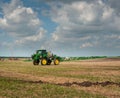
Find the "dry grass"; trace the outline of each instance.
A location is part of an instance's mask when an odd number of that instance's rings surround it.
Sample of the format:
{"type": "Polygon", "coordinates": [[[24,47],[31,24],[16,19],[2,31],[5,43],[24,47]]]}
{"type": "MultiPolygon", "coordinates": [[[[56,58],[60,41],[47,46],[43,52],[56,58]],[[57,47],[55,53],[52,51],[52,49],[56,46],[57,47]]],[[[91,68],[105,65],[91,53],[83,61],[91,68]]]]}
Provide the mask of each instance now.
{"type": "MultiPolygon", "coordinates": [[[[90,60],[66,62],[61,62],[59,66],[58,64],[57,66],[52,64],[51,66],[34,66],[33,67],[32,62],[16,61],[6,61],[0,62],[0,76],[4,77],[8,77],[15,78],[22,80],[38,81],[40,80],[54,84],[61,83],[70,82],[81,82],[86,81],[97,82],[112,81],[110,82],[120,83],[120,60],[118,59],[98,59],[96,60],[90,60]]],[[[120,98],[120,87],[118,86],[113,85],[109,85],[104,87],[100,86],[83,87],[73,86],[71,88],[79,90],[81,90],[89,92],[93,94],[99,94],[103,95],[107,97],[114,98],[120,98]]]]}

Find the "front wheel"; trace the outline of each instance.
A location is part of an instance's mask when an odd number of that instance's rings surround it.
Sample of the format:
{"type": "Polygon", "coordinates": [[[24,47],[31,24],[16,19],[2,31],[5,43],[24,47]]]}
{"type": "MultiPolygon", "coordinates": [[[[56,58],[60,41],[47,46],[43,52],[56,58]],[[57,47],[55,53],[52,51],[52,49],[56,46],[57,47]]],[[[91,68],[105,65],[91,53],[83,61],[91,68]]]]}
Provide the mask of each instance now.
{"type": "Polygon", "coordinates": [[[61,62],[57,59],[54,60],[54,65],[57,65],[61,62]]]}
{"type": "Polygon", "coordinates": [[[47,65],[47,60],[46,59],[42,59],[41,61],[41,65],[47,65]]]}

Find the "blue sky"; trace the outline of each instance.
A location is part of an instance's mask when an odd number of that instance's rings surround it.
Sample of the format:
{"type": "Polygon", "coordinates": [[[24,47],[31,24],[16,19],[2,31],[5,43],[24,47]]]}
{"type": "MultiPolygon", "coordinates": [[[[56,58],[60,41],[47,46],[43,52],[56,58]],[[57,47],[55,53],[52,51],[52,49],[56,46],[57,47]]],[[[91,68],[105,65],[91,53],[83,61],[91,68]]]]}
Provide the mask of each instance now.
{"type": "Polygon", "coordinates": [[[36,51],[34,50],[42,49],[46,49],[52,52],[61,56],[119,56],[120,54],[120,1],[118,0],[1,0],[0,3],[0,56],[30,56],[36,51]]]}

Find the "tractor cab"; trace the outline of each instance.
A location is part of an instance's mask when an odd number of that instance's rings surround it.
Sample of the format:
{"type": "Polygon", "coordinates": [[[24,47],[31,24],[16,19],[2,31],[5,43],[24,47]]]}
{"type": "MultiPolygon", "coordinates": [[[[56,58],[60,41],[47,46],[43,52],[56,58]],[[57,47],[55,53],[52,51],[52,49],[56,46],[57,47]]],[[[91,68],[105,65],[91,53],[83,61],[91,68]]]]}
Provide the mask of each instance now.
{"type": "Polygon", "coordinates": [[[45,50],[38,50],[37,49],[36,54],[43,54],[48,52],[45,50]]]}

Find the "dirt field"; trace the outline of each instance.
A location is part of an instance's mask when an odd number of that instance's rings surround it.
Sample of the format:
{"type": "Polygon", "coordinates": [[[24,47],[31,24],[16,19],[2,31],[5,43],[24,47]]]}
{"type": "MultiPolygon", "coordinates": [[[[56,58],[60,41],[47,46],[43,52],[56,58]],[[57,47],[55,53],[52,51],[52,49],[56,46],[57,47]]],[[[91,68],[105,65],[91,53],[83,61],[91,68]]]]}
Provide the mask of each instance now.
{"type": "MultiPolygon", "coordinates": [[[[43,84],[54,85],[58,87],[63,87],[63,89],[74,90],[77,91],[72,94],[72,95],[66,93],[65,94],[66,90],[63,90],[64,94],[64,96],[61,95],[61,91],[60,94],[60,96],[57,92],[58,96],[56,97],[61,98],[68,98],[71,96],[73,96],[71,98],[90,98],[88,97],[95,98],[107,98],[105,97],[112,98],[120,98],[120,59],[118,58],[110,58],[108,59],[104,59],[86,60],[77,61],[67,62],[61,62],[60,65],[56,65],[40,66],[42,65],[37,66],[33,66],[31,62],[19,61],[21,60],[13,61],[6,60],[4,61],[0,61],[0,79],[7,83],[8,82],[9,83],[10,81],[19,80],[19,82],[24,83],[28,83],[33,84],[34,87],[36,87],[36,89],[33,89],[33,95],[29,95],[29,93],[27,93],[27,96],[30,97],[34,97],[39,98],[39,93],[41,92],[37,92],[36,90],[40,89],[35,86],[39,84],[42,86],[43,84]],[[85,97],[81,92],[81,91],[85,92],[85,97]],[[75,94],[76,92],[78,93],[76,94],[75,94]],[[88,94],[88,95],[86,94],[87,92],[88,94]]],[[[11,92],[9,91],[11,93],[8,95],[4,92],[0,93],[0,96],[1,98],[12,97],[10,94],[14,94],[14,92],[11,92]]],[[[54,98],[57,96],[53,96],[55,92],[54,89],[52,93],[50,96],[41,95],[42,98],[54,98]]],[[[18,94],[13,95],[17,97],[25,97],[24,94],[21,96],[22,95],[17,96],[18,94]]],[[[5,87],[3,85],[3,89],[1,89],[0,90],[1,92],[4,88],[4,90],[9,90],[5,87]]],[[[21,89],[17,88],[15,89],[19,89],[16,91],[21,91],[21,89]]],[[[31,88],[30,86],[29,90],[31,88]]],[[[48,92],[47,92],[48,94],[50,93],[48,92]]],[[[2,85],[3,81],[1,84],[2,85]]]]}

